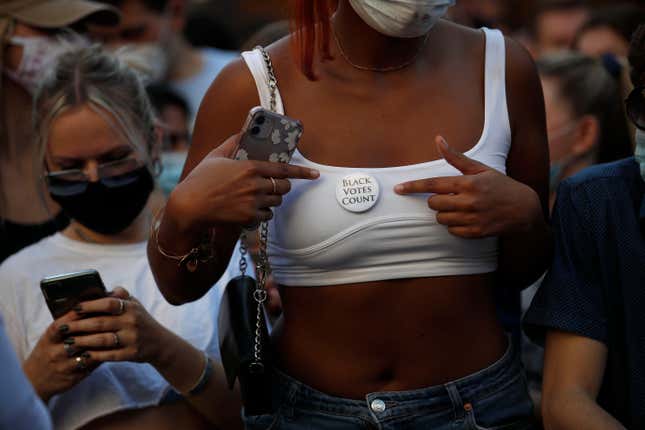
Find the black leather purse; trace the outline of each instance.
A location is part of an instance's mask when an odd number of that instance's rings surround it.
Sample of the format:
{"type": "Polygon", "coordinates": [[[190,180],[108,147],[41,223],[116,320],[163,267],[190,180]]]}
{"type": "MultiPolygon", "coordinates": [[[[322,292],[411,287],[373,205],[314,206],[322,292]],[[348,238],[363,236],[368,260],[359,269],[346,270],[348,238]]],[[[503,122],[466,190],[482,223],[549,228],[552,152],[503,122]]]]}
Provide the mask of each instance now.
{"type": "MultiPolygon", "coordinates": [[[[268,232],[268,224],[264,222],[259,225],[259,254],[256,271],[257,281],[246,274],[247,268],[246,257],[247,253],[246,232],[242,235],[240,243],[241,256],[239,261],[240,275],[229,282],[222,299],[218,321],[218,327],[220,343],[220,351],[229,386],[232,390],[235,380],[239,378],[242,400],[245,415],[250,416],[272,413],[272,400],[271,381],[273,373],[271,360],[269,336],[263,306],[268,297],[265,284],[270,271],[266,252],[268,232]]],[[[268,72],[268,84],[271,92],[270,111],[276,111],[276,93],[277,83],[269,55],[263,48],[256,48],[261,50],[268,72]]]]}
{"type": "MultiPolygon", "coordinates": [[[[266,414],[271,412],[271,386],[272,368],[269,350],[269,336],[264,315],[263,304],[267,299],[267,293],[264,288],[266,269],[262,260],[266,258],[266,253],[261,250],[257,273],[258,281],[245,274],[247,269],[245,235],[243,235],[241,242],[240,275],[227,284],[220,306],[218,325],[222,361],[226,374],[229,388],[233,389],[236,379],[239,379],[244,411],[247,416],[266,414]]],[[[266,232],[266,223],[260,226],[261,232],[266,232]]],[[[266,246],[266,241],[261,241],[261,248],[266,246]]]]}

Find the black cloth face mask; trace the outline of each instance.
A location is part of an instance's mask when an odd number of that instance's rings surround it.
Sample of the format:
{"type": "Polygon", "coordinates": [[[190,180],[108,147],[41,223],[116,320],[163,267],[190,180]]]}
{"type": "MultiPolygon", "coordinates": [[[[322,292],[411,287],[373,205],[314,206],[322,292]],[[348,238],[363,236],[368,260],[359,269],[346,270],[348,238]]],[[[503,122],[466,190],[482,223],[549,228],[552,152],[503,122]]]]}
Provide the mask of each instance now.
{"type": "Polygon", "coordinates": [[[48,177],[48,189],[53,200],[59,204],[66,215],[91,230],[101,234],[110,235],[120,233],[131,225],[144,208],[154,187],[154,179],[145,165],[137,169],[122,175],[101,179],[97,182],[81,181],[72,181],[48,177]]]}

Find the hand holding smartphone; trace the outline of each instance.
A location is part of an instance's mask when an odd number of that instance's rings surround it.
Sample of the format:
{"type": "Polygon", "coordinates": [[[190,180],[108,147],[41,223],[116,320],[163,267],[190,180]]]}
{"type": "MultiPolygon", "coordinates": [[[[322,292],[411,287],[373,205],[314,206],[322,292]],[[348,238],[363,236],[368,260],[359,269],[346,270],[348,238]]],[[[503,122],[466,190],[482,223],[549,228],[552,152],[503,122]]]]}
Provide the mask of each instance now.
{"type": "Polygon", "coordinates": [[[267,161],[279,163],[289,163],[303,133],[303,126],[299,121],[265,109],[261,107],[255,107],[249,113],[242,130],[242,135],[234,158],[240,160],[246,160],[267,161]]]}
{"type": "Polygon", "coordinates": [[[82,302],[100,299],[107,296],[107,292],[99,273],[95,270],[84,271],[64,274],[44,278],[41,282],[41,290],[51,313],[55,320],[69,312],[77,305],[82,302]]]}

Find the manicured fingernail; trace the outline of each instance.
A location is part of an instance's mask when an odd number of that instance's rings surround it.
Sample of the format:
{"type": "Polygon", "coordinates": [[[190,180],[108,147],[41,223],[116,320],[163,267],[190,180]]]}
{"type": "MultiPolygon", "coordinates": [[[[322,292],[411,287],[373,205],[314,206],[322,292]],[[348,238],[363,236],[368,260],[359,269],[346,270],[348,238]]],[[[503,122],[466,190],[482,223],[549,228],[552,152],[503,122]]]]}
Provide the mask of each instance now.
{"type": "Polygon", "coordinates": [[[450,149],[448,144],[446,140],[442,137],[441,138],[439,143],[443,149],[448,150],[450,149]]]}
{"type": "Polygon", "coordinates": [[[314,169],[313,168],[310,172],[311,177],[314,178],[318,178],[320,176],[320,172],[318,170],[314,169]]]}
{"type": "Polygon", "coordinates": [[[63,325],[61,325],[58,330],[59,330],[60,333],[67,333],[69,330],[69,326],[65,324],[63,325]]]}
{"type": "Polygon", "coordinates": [[[73,345],[75,343],[75,339],[71,337],[70,338],[66,338],[63,343],[69,345],[73,345]]]}
{"type": "Polygon", "coordinates": [[[77,305],[73,307],[73,310],[78,313],[82,312],[82,306],[79,304],[77,304],[77,305]]]}
{"type": "Polygon", "coordinates": [[[399,184],[394,187],[394,191],[397,193],[402,193],[404,190],[404,186],[399,184]]]}

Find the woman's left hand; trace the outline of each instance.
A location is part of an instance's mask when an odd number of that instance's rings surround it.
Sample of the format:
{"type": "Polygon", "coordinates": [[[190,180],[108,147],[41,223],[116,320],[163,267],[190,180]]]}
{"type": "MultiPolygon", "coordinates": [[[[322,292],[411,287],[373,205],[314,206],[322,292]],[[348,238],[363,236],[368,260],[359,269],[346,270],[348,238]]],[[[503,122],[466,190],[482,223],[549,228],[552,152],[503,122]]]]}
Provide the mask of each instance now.
{"type": "Polygon", "coordinates": [[[439,151],[447,162],[462,172],[463,176],[429,178],[400,184],[395,187],[395,192],[402,195],[422,193],[431,193],[427,205],[437,213],[437,221],[441,224],[447,226],[450,233],[463,238],[478,238],[504,235],[529,231],[538,223],[543,222],[543,213],[538,195],[532,188],[501,173],[450,148],[443,137],[437,136],[436,143],[439,151]]]}
{"type": "Polygon", "coordinates": [[[123,288],[116,288],[109,297],[81,303],[78,313],[83,314],[105,314],[70,322],[68,332],[73,340],[74,347],[78,350],[86,351],[89,355],[87,359],[87,364],[97,364],[103,362],[125,361],[153,363],[159,355],[159,349],[162,344],[161,339],[166,330],[144,309],[142,305],[123,288]]]}

